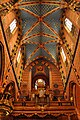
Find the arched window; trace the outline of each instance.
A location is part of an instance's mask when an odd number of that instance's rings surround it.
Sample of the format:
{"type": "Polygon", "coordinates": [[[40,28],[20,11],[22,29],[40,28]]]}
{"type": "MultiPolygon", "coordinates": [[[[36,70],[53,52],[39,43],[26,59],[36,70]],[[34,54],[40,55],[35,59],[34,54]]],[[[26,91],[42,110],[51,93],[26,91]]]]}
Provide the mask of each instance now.
{"type": "Polygon", "coordinates": [[[66,27],[67,27],[70,32],[71,32],[72,28],[72,22],[67,18],[65,18],[65,22],[64,22],[66,27]]]}
{"type": "Polygon", "coordinates": [[[64,51],[62,47],[61,48],[61,56],[64,63],[66,60],[66,56],[64,51]]]}
{"type": "Polygon", "coordinates": [[[39,80],[36,80],[35,84],[35,88],[37,91],[38,87],[45,87],[45,80],[41,79],[37,79],[39,80]]]}
{"type": "Polygon", "coordinates": [[[18,54],[17,58],[17,62],[20,63],[21,55],[21,50],[20,48],[18,54]]]}
{"type": "Polygon", "coordinates": [[[17,58],[16,61],[16,68],[20,62],[21,58],[21,47],[18,52],[17,58]]]}
{"type": "Polygon", "coordinates": [[[10,28],[10,32],[12,33],[16,27],[17,22],[16,19],[14,19],[9,26],[10,28]]]}

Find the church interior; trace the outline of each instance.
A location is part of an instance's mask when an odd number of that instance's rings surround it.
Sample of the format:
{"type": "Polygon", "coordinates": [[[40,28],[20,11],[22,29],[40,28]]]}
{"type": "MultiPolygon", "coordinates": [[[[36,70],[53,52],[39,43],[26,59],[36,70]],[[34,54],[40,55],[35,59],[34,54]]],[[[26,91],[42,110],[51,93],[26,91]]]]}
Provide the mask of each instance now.
{"type": "Polygon", "coordinates": [[[80,0],[0,0],[0,120],[57,120],[80,120],[80,0]]]}

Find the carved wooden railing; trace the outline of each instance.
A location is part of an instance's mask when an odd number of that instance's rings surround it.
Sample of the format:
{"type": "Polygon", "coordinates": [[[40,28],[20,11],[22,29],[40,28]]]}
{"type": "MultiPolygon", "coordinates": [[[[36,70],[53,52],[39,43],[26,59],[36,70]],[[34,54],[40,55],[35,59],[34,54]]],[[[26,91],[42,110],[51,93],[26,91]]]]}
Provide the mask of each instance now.
{"type": "Polygon", "coordinates": [[[21,101],[15,101],[13,105],[13,110],[12,114],[13,116],[26,115],[28,117],[35,115],[35,114],[39,116],[39,117],[43,117],[47,115],[47,114],[55,116],[58,116],[62,114],[67,115],[76,114],[75,108],[73,102],[67,101],[50,101],[49,104],[47,104],[43,106],[44,105],[35,104],[35,101],[23,101],[25,102],[21,101]]]}
{"type": "Polygon", "coordinates": [[[38,103],[34,100],[29,99],[27,100],[23,99],[25,98],[16,100],[13,103],[13,98],[11,98],[11,94],[9,92],[5,92],[0,99],[0,114],[1,116],[5,116],[11,114],[13,116],[26,115],[24,116],[30,117],[34,115],[38,115],[39,117],[43,117],[47,115],[49,115],[58,116],[63,114],[68,116],[72,115],[76,115],[76,112],[73,102],[69,101],[64,101],[66,100],[60,101],[55,101],[49,100],[47,103],[47,100],[45,105],[43,100],[38,103]]]}

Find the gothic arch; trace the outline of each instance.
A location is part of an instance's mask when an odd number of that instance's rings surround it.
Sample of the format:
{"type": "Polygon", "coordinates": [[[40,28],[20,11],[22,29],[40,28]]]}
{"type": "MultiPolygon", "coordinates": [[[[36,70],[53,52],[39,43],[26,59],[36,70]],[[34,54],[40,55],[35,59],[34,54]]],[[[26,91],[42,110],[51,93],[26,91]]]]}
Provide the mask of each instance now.
{"type": "Polygon", "coordinates": [[[39,59],[33,62],[34,63],[31,70],[32,72],[32,82],[31,87],[34,88],[35,84],[35,83],[38,79],[42,79],[45,83],[45,87],[49,86],[49,68],[50,64],[45,60],[43,58],[41,63],[39,59]]]}
{"type": "Polygon", "coordinates": [[[39,79],[45,80],[44,81],[47,87],[48,85],[49,87],[48,78],[43,74],[39,74],[41,75],[37,74],[39,75],[34,76],[33,81],[33,85],[32,85],[34,88],[35,82],[39,79]]]}

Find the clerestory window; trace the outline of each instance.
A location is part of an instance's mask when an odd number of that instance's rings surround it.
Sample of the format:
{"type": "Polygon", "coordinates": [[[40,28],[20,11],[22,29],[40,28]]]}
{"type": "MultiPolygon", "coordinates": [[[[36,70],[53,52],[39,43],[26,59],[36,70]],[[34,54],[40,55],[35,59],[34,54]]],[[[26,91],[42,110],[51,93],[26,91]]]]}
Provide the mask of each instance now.
{"type": "Polygon", "coordinates": [[[65,18],[65,22],[64,22],[66,27],[67,27],[70,32],[72,31],[72,22],[67,18],[65,18]]]}
{"type": "Polygon", "coordinates": [[[61,56],[64,63],[66,60],[66,56],[64,51],[62,47],[61,48],[61,56]]]}
{"type": "Polygon", "coordinates": [[[14,19],[9,26],[10,28],[10,32],[12,33],[16,27],[17,26],[17,22],[16,19],[14,19]]]}

